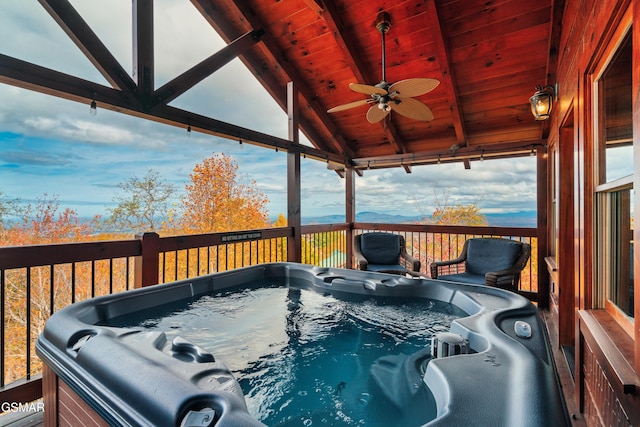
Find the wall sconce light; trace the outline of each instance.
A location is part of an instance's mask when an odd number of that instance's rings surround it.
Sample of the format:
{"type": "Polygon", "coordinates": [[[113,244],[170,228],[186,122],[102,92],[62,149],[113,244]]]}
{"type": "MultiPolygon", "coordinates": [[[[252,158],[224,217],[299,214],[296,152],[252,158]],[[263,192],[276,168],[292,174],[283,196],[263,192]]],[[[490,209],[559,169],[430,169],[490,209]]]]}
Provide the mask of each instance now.
{"type": "Polygon", "coordinates": [[[536,91],[530,99],[531,110],[535,120],[540,121],[547,120],[550,116],[553,106],[553,102],[557,100],[557,87],[549,86],[536,86],[536,91]]]}

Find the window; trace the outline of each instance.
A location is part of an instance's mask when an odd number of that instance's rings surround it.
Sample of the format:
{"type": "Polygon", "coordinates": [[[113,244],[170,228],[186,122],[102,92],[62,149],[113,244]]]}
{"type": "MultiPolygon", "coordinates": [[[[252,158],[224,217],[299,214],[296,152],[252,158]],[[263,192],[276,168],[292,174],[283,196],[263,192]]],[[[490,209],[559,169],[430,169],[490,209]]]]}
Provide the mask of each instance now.
{"type": "Polygon", "coordinates": [[[617,43],[594,81],[594,103],[596,162],[596,252],[596,279],[594,291],[594,306],[612,311],[616,318],[632,320],[634,316],[633,307],[634,284],[633,279],[633,200],[635,196],[633,186],[633,151],[632,92],[632,50],[631,31],[629,27],[624,36],[617,43]]]}

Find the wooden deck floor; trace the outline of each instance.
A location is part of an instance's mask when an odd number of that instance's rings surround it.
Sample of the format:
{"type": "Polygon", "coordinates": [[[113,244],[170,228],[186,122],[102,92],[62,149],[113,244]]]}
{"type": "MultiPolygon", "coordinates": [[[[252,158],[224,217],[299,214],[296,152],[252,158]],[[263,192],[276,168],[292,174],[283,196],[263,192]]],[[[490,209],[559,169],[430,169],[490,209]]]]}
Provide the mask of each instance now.
{"type": "Polygon", "coordinates": [[[558,342],[557,329],[554,322],[554,318],[550,311],[546,310],[540,310],[546,323],[557,371],[560,384],[567,408],[568,415],[570,419],[572,427],[586,427],[586,423],[575,402],[575,396],[574,391],[575,389],[573,377],[564,353],[561,348],[552,344],[558,342]]]}
{"type": "Polygon", "coordinates": [[[43,425],[43,420],[44,412],[16,412],[14,413],[10,413],[0,416],[0,427],[39,427],[43,425]]]}

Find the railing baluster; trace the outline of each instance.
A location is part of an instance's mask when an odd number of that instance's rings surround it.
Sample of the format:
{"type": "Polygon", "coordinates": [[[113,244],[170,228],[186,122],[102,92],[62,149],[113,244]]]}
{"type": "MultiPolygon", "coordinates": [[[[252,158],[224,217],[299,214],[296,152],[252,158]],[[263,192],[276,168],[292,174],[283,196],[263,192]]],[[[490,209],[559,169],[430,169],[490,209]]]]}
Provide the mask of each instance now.
{"type": "MultiPolygon", "coordinates": [[[[50,301],[49,302],[50,310],[49,315],[53,314],[55,310],[55,294],[54,281],[55,275],[54,268],[55,270],[55,265],[51,264],[49,267],[50,276],[49,281],[50,294],[49,297],[50,301]]],[[[4,320],[4,315],[2,317],[4,320]]]]}
{"type": "Polygon", "coordinates": [[[26,380],[30,379],[31,375],[31,267],[27,267],[26,272],[26,284],[25,288],[26,300],[26,331],[25,335],[26,341],[26,380]]]}
{"type": "Polygon", "coordinates": [[[0,387],[4,387],[5,383],[5,362],[6,358],[5,337],[6,332],[5,327],[5,321],[6,317],[5,308],[5,297],[6,293],[5,280],[5,271],[3,268],[0,272],[0,314],[2,321],[0,324],[0,387]]]}
{"type": "Polygon", "coordinates": [[[76,292],[75,294],[76,286],[76,274],[75,276],[76,267],[75,269],[76,263],[74,262],[72,263],[71,264],[71,303],[75,303],[76,299],[76,292]]]}
{"type": "Polygon", "coordinates": [[[95,260],[92,260],[90,264],[91,268],[90,267],[91,279],[91,296],[92,298],[95,297],[95,283],[96,279],[95,274],[95,260]]]}
{"type": "Polygon", "coordinates": [[[113,292],[113,277],[114,273],[113,266],[113,258],[109,259],[109,294],[112,294],[113,292]]]}

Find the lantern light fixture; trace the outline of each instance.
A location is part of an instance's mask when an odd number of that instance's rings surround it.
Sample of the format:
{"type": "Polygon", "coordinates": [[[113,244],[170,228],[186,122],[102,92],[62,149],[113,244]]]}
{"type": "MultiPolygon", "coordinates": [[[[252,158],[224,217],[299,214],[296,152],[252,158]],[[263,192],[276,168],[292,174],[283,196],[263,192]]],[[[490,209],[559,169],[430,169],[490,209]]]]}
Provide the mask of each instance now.
{"type": "Polygon", "coordinates": [[[554,101],[557,101],[557,83],[555,87],[548,85],[543,87],[541,86],[536,86],[536,92],[529,98],[532,113],[536,121],[540,121],[547,120],[550,116],[553,106],[554,101]]]}

